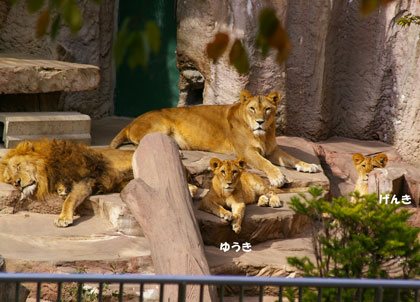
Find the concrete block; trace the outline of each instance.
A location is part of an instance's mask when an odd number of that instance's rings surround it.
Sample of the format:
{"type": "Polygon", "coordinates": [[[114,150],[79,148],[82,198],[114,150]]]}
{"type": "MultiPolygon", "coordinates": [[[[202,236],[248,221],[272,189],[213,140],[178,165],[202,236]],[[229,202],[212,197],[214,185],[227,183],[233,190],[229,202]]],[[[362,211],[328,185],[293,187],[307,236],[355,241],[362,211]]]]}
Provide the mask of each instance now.
{"type": "Polygon", "coordinates": [[[3,140],[6,148],[13,148],[20,142],[26,140],[32,140],[39,139],[44,137],[48,138],[67,139],[90,145],[91,141],[90,131],[91,129],[91,121],[89,116],[75,112],[0,112],[0,122],[3,123],[3,140]]]}

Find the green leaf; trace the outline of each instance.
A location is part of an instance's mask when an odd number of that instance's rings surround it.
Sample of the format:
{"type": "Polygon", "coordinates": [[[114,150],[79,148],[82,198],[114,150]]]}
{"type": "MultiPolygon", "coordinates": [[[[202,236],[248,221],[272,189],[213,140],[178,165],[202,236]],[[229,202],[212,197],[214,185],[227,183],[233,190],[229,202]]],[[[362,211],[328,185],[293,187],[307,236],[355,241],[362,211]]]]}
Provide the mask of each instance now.
{"type": "Polygon", "coordinates": [[[45,35],[46,32],[50,21],[50,9],[48,8],[42,12],[38,18],[36,26],[36,37],[39,38],[45,35]]]}
{"type": "Polygon", "coordinates": [[[114,44],[114,48],[113,48],[116,67],[117,68],[120,66],[125,56],[128,44],[130,43],[129,38],[129,30],[128,28],[130,23],[130,19],[126,18],[123,22],[118,33],[114,44]]]}
{"type": "Polygon", "coordinates": [[[129,49],[130,51],[128,55],[127,60],[128,66],[132,69],[133,69],[139,65],[146,67],[148,62],[148,55],[145,44],[145,40],[144,33],[142,32],[132,32],[129,37],[130,44],[129,45],[129,49]]]}
{"type": "Polygon", "coordinates": [[[40,10],[44,5],[45,0],[26,0],[26,4],[28,12],[33,13],[34,13],[40,10]]]}
{"type": "Polygon", "coordinates": [[[219,32],[215,36],[213,41],[208,44],[207,43],[206,52],[208,57],[213,60],[216,61],[222,56],[226,49],[228,45],[229,41],[229,37],[227,34],[219,32]]]}
{"type": "Polygon", "coordinates": [[[61,15],[57,15],[54,19],[53,23],[52,23],[50,32],[50,36],[53,42],[54,41],[55,41],[59,31],[61,22],[61,15]]]}
{"type": "Polygon", "coordinates": [[[361,1],[360,10],[362,15],[366,16],[373,12],[374,11],[381,5],[385,5],[391,2],[396,1],[394,0],[363,0],[361,1]]]}
{"type": "Polygon", "coordinates": [[[152,51],[155,55],[159,52],[161,40],[161,33],[159,28],[156,23],[157,22],[152,21],[148,21],[146,24],[146,33],[147,41],[152,51]]]}
{"type": "Polygon", "coordinates": [[[283,27],[277,17],[274,10],[270,8],[266,8],[261,11],[259,18],[258,30],[257,39],[257,47],[261,49],[263,57],[266,57],[268,53],[270,48],[276,49],[277,53],[276,60],[280,63],[284,61],[289,53],[291,49],[291,44],[285,29],[283,27]]]}
{"type": "Polygon", "coordinates": [[[245,49],[240,41],[240,40],[237,39],[232,46],[229,56],[230,64],[234,66],[238,72],[239,74],[243,75],[249,73],[249,69],[248,56],[245,49]]]}
{"type": "Polygon", "coordinates": [[[80,10],[76,3],[72,0],[67,0],[67,1],[63,3],[62,10],[63,18],[67,25],[70,29],[73,34],[77,33],[79,31],[83,24],[82,15],[80,10]]]}

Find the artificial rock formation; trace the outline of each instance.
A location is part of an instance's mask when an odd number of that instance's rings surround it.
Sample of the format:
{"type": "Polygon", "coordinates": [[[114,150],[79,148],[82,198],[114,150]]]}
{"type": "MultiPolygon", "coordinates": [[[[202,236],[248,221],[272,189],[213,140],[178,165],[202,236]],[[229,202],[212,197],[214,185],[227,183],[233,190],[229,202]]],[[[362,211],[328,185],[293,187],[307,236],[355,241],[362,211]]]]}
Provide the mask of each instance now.
{"type": "MultiPolygon", "coordinates": [[[[193,210],[191,197],[188,190],[185,172],[180,159],[178,146],[172,138],[160,133],[153,133],[145,136],[141,141],[133,157],[133,170],[135,179],[130,182],[121,193],[122,200],[127,204],[133,215],[140,224],[149,243],[156,274],[183,275],[210,275],[210,270],[204,254],[204,246],[193,210]]],[[[178,287],[165,286],[165,301],[177,301],[178,287]]],[[[199,287],[187,287],[186,292],[187,301],[196,301],[199,296],[199,287]]],[[[215,301],[213,296],[215,292],[208,288],[204,288],[204,301],[215,301]]]]}
{"type": "Polygon", "coordinates": [[[301,0],[229,1],[224,0],[208,1],[178,0],[177,12],[178,30],[178,66],[181,72],[180,85],[181,93],[180,105],[197,102],[198,88],[202,91],[202,104],[224,104],[238,101],[240,91],[245,88],[256,94],[265,94],[276,89],[283,95],[278,117],[278,133],[301,136],[314,140],[321,140],[335,135],[366,140],[376,139],[394,145],[405,160],[420,166],[420,123],[416,120],[420,107],[418,100],[420,96],[420,66],[419,27],[400,28],[396,21],[407,12],[420,15],[418,2],[414,0],[397,0],[377,10],[367,17],[362,17],[359,10],[360,1],[315,1],[309,2],[301,0]],[[259,10],[267,6],[274,8],[279,18],[284,24],[289,35],[293,48],[285,63],[280,66],[276,64],[274,52],[264,60],[255,46],[259,10]],[[232,37],[241,39],[250,57],[250,74],[240,77],[229,63],[226,54],[214,64],[205,54],[205,47],[219,30],[228,34],[232,37]]]}
{"type": "MultiPolygon", "coordinates": [[[[100,79],[99,87],[93,91],[83,92],[69,92],[53,95],[53,100],[48,101],[48,106],[42,106],[46,102],[40,102],[41,110],[58,111],[78,111],[89,115],[93,118],[111,114],[113,110],[114,72],[112,60],[112,49],[115,26],[115,13],[118,5],[118,1],[105,0],[99,5],[92,1],[86,0],[77,1],[82,12],[84,24],[77,35],[73,35],[67,27],[62,26],[56,42],[52,42],[48,34],[40,39],[35,39],[35,30],[38,14],[31,14],[27,12],[25,1],[19,1],[14,5],[10,5],[8,0],[0,0],[0,53],[18,54],[34,56],[39,58],[94,65],[100,67],[100,79]]],[[[26,101],[22,100],[22,93],[18,98],[10,99],[14,96],[0,96],[0,111],[38,111],[31,107],[31,103],[38,103],[37,95],[24,95],[24,98],[34,97],[26,101]],[[6,108],[5,102],[11,103],[14,107],[9,104],[6,108]]]]}

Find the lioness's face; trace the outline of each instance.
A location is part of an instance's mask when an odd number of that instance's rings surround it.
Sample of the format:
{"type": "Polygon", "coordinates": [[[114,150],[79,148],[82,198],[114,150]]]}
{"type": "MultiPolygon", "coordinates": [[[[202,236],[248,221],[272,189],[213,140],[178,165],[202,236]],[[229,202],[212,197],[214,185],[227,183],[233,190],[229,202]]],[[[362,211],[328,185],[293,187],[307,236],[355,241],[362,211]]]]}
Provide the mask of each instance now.
{"type": "Polygon", "coordinates": [[[21,191],[23,194],[22,198],[32,195],[35,191],[37,187],[37,170],[35,164],[30,156],[14,156],[8,160],[7,165],[3,173],[3,175],[5,182],[11,184],[21,191]]]}
{"type": "Polygon", "coordinates": [[[361,154],[356,152],[353,156],[353,161],[355,165],[358,172],[359,177],[361,177],[364,182],[368,182],[368,176],[371,171],[376,168],[383,168],[386,166],[388,159],[386,155],[382,153],[377,155],[374,157],[365,157],[361,154]]]}
{"type": "Polygon", "coordinates": [[[252,96],[248,91],[244,90],[241,93],[241,98],[242,106],[244,106],[245,119],[251,129],[255,135],[264,135],[268,129],[275,121],[275,117],[277,105],[280,99],[279,92],[271,92],[268,96],[260,95],[252,96]]]}
{"type": "Polygon", "coordinates": [[[235,188],[240,180],[240,176],[246,166],[246,162],[242,159],[221,161],[215,157],[210,160],[210,166],[214,173],[214,177],[216,177],[218,181],[225,193],[231,193],[235,188]]]}

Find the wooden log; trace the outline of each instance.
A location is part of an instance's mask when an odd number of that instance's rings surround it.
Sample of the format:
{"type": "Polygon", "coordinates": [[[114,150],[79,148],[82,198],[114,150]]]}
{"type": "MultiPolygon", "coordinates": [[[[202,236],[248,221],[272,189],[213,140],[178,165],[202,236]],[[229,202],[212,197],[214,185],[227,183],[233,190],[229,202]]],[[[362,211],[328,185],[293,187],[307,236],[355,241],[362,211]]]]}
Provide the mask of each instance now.
{"type": "MultiPolygon", "coordinates": [[[[180,159],[178,146],[174,140],[165,135],[154,133],[146,136],[142,139],[133,157],[133,167],[135,179],[131,181],[121,193],[122,200],[127,204],[135,218],[141,226],[149,243],[153,262],[156,274],[185,275],[210,275],[210,270],[204,252],[204,246],[196,219],[194,215],[191,197],[189,193],[184,169],[180,159]]],[[[164,286],[164,301],[177,301],[178,295],[178,286],[164,286]]],[[[199,286],[186,286],[186,301],[199,301],[199,286]]],[[[216,301],[214,288],[206,286],[204,290],[204,301],[216,301]]]]}

